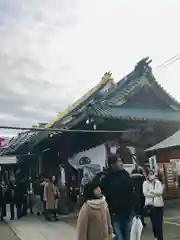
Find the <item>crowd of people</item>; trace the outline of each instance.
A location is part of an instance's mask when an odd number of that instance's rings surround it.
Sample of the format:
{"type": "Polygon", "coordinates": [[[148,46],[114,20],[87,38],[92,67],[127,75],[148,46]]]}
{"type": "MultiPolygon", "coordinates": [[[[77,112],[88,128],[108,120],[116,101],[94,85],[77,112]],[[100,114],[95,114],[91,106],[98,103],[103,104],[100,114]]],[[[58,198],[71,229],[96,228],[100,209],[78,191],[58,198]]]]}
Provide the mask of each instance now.
{"type": "Polygon", "coordinates": [[[77,226],[78,226],[78,240],[103,240],[107,239],[126,240],[130,240],[130,235],[133,216],[137,217],[141,220],[144,227],[146,226],[144,219],[145,214],[149,216],[151,221],[155,240],[163,240],[163,210],[164,206],[163,197],[163,185],[157,178],[152,170],[149,170],[146,175],[140,167],[136,166],[130,175],[124,168],[123,165],[124,159],[118,152],[118,154],[110,156],[108,160],[108,168],[96,176],[84,186],[83,199],[84,204],[83,204],[79,214],[77,226]]]}
{"type": "MultiPolygon", "coordinates": [[[[143,226],[147,226],[144,220],[144,216],[149,216],[151,221],[155,240],[163,240],[163,211],[164,207],[163,194],[163,186],[160,180],[156,176],[153,170],[150,170],[145,174],[142,168],[136,165],[130,175],[124,168],[124,159],[118,151],[116,154],[110,156],[108,160],[108,167],[98,174],[93,178],[89,179],[85,176],[81,190],[83,194],[81,200],[82,206],[80,210],[77,224],[78,234],[78,240],[109,240],[114,238],[117,240],[130,240],[130,234],[132,227],[132,220],[134,216],[139,218],[143,226]]],[[[60,191],[55,176],[47,178],[40,177],[33,181],[29,178],[27,179],[20,174],[16,174],[15,177],[8,180],[2,177],[0,183],[0,216],[2,221],[7,214],[6,207],[10,204],[10,219],[13,220],[17,214],[17,220],[18,219],[29,214],[43,215],[47,221],[53,220],[57,221],[58,204],[60,199],[60,191]],[[15,215],[15,209],[17,213],[15,215]]]]}
{"type": "Polygon", "coordinates": [[[29,213],[39,215],[43,214],[46,220],[50,221],[51,220],[57,220],[57,213],[58,203],[60,195],[58,186],[57,185],[55,176],[48,178],[44,178],[40,177],[33,181],[29,178],[27,179],[20,174],[18,174],[9,180],[2,177],[0,183],[0,217],[2,221],[7,215],[7,205],[10,204],[10,218],[12,221],[15,217],[17,215],[17,219],[21,218],[29,213]],[[16,215],[15,213],[15,209],[17,213],[16,215]]]}

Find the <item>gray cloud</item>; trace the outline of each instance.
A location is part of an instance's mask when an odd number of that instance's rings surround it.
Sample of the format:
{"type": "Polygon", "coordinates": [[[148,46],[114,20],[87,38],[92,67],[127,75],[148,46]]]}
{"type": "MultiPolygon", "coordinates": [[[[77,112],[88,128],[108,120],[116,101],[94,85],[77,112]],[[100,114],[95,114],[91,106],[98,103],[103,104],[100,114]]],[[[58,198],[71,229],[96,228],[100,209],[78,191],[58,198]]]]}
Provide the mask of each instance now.
{"type": "MultiPolygon", "coordinates": [[[[67,50],[72,48],[68,41],[70,34],[72,34],[77,24],[75,1],[57,0],[53,1],[49,0],[18,0],[14,1],[8,0],[1,0],[0,3],[0,60],[0,125],[23,126],[30,126],[38,122],[48,122],[52,120],[58,112],[65,108],[73,101],[76,96],[76,92],[77,86],[72,89],[72,82],[74,70],[68,59],[67,50]]],[[[5,134],[11,132],[0,130],[0,133],[5,134]]]]}

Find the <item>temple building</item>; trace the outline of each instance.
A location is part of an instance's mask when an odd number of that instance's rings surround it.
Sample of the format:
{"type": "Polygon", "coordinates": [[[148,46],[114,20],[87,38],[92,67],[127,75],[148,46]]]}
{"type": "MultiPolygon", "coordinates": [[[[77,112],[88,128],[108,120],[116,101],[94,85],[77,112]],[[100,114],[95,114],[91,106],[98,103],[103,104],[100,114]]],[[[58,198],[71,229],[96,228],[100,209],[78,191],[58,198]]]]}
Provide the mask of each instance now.
{"type": "MultiPolygon", "coordinates": [[[[76,174],[68,164],[68,159],[77,153],[93,148],[102,144],[106,145],[108,152],[111,145],[115,143],[124,149],[128,146],[136,149],[137,160],[141,165],[148,161],[144,150],[160,142],[180,129],[180,104],[162,88],[153,75],[150,64],[151,62],[147,57],[138,62],[132,72],[116,83],[115,83],[110,72],[105,73],[100,83],[92,89],[65,111],[60,113],[52,123],[46,125],[45,128],[61,129],[61,131],[27,131],[22,133],[11,141],[9,148],[5,149],[2,154],[17,155],[20,162],[27,162],[38,166],[36,172],[49,171],[58,171],[57,166],[61,165],[66,168],[68,177],[68,182],[71,182],[73,174],[76,174]]],[[[129,156],[128,151],[124,150],[125,155],[129,156]]]]}

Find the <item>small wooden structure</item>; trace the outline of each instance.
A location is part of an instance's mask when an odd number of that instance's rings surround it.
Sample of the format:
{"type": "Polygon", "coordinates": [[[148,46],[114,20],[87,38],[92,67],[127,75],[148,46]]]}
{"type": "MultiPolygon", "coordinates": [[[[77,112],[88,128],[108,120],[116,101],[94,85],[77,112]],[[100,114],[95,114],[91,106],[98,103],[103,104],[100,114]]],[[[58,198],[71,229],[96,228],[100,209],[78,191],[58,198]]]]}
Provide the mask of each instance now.
{"type": "Polygon", "coordinates": [[[163,173],[166,187],[166,193],[167,197],[180,197],[180,130],[175,133],[169,137],[157,144],[150,148],[146,150],[148,156],[155,156],[156,158],[157,164],[162,173],[163,173]]]}

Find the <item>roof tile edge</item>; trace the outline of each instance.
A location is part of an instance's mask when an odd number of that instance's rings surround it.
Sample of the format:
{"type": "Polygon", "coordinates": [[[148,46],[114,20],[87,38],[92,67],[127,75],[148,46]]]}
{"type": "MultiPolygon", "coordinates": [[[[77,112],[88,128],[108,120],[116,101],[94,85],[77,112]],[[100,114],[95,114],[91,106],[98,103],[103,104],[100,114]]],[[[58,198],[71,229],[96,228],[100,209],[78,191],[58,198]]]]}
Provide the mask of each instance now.
{"type": "Polygon", "coordinates": [[[60,120],[67,115],[82,103],[90,97],[97,91],[105,84],[109,82],[110,81],[114,82],[114,79],[112,77],[112,73],[110,72],[105,72],[100,82],[91,89],[86,93],[79,99],[76,101],[70,106],[62,112],[59,112],[54,121],[53,121],[45,126],[45,128],[48,128],[53,127],[53,126],[56,122],[60,120]]]}

